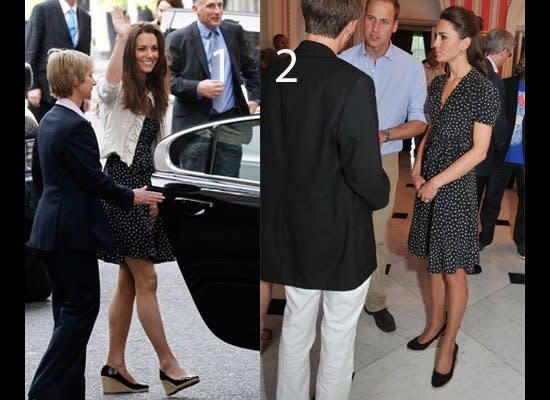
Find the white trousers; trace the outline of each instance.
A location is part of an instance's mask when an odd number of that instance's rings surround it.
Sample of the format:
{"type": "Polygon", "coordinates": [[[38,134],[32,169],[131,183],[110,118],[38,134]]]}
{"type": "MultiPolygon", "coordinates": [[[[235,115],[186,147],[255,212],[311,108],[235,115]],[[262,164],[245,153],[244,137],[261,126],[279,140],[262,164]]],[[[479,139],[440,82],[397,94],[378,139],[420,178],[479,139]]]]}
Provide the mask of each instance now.
{"type": "Polygon", "coordinates": [[[334,291],[314,290],[285,286],[286,301],[279,350],[277,386],[277,400],[309,400],[310,366],[309,357],[311,348],[315,340],[317,316],[321,299],[323,303],[323,318],[321,324],[321,348],[315,395],[315,400],[345,400],[349,399],[354,362],[354,351],[356,328],[370,281],[370,276],[361,286],[349,291],[334,291]]]}

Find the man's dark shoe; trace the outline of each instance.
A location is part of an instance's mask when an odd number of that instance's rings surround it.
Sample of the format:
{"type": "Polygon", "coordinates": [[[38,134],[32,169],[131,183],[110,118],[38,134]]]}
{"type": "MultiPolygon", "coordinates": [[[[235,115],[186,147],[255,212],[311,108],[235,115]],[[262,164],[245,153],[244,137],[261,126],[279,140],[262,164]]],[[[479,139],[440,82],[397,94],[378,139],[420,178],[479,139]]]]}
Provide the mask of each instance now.
{"type": "Polygon", "coordinates": [[[517,245],[517,252],[519,256],[521,259],[525,259],[525,247],[522,243],[521,245],[517,245]]]}
{"type": "Polygon", "coordinates": [[[474,264],[474,268],[473,272],[469,273],[466,274],[470,275],[476,275],[481,273],[482,271],[482,269],[480,265],[476,264],[475,266],[474,264]]]}
{"type": "Polygon", "coordinates": [[[381,310],[376,312],[371,312],[367,310],[365,305],[364,310],[368,315],[372,315],[374,317],[376,325],[379,329],[385,332],[392,332],[396,330],[396,326],[395,321],[393,317],[387,308],[381,310]]]}
{"type": "Polygon", "coordinates": [[[480,233],[479,238],[479,251],[481,251],[485,248],[489,248],[491,246],[491,242],[493,241],[489,241],[483,238],[480,233]]]}

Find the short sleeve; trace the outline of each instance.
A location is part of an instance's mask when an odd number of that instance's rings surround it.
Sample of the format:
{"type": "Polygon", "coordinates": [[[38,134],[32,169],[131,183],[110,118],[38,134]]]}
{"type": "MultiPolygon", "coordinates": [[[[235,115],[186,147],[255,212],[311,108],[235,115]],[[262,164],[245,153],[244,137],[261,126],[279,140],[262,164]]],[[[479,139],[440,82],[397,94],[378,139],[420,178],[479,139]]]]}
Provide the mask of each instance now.
{"type": "Polygon", "coordinates": [[[476,99],[474,113],[474,122],[476,122],[488,125],[494,126],[497,117],[500,111],[500,107],[501,107],[499,94],[497,89],[488,79],[481,79],[478,88],[478,93],[473,97],[476,99]]]}

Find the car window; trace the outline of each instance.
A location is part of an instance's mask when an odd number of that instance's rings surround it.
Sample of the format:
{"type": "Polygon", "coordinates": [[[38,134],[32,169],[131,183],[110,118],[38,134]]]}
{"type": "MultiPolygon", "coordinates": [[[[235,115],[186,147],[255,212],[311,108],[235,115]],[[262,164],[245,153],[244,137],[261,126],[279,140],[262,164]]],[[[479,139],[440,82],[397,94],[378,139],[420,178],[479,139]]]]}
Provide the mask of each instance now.
{"type": "Polygon", "coordinates": [[[174,140],[170,147],[170,157],[173,164],[179,168],[213,175],[224,176],[256,181],[260,181],[260,120],[256,119],[227,124],[222,124],[209,128],[185,134],[174,140]]]}

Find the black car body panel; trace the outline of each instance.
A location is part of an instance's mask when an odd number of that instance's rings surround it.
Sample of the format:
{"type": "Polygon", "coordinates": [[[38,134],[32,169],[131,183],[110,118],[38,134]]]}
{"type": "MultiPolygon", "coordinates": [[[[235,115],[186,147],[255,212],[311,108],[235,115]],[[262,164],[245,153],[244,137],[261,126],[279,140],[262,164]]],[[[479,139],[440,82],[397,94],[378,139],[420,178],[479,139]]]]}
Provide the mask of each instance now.
{"type": "Polygon", "coordinates": [[[162,190],[166,198],[159,208],[182,274],[201,316],[209,328],[216,336],[230,344],[258,351],[259,314],[260,206],[259,161],[255,153],[256,144],[259,152],[259,137],[243,145],[243,155],[240,161],[239,177],[230,177],[212,174],[216,155],[216,144],[219,138],[227,134],[229,128],[237,127],[237,131],[250,133],[248,124],[253,124],[254,135],[259,135],[259,115],[209,124],[173,134],[159,143],[155,152],[155,165],[157,170],[152,179],[153,189],[162,190]],[[212,135],[208,151],[207,171],[184,170],[173,163],[181,158],[172,149],[179,148],[177,140],[183,135],[206,130],[212,135]],[[250,179],[257,176],[258,180],[250,179]]]}

